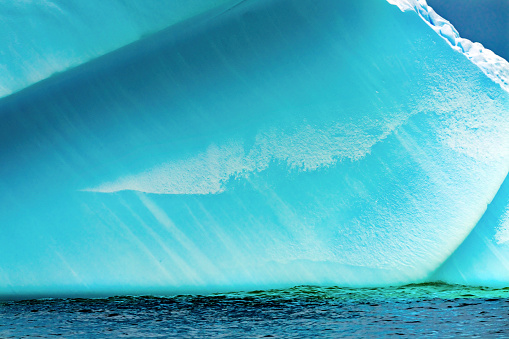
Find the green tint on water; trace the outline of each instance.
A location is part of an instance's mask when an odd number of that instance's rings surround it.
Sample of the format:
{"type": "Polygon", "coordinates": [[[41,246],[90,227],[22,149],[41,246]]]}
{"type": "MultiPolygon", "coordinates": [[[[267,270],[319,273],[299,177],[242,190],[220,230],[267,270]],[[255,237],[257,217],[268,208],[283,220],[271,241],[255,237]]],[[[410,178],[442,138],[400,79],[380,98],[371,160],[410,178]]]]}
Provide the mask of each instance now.
{"type": "Polygon", "coordinates": [[[268,337],[293,338],[318,337],[323,338],[401,336],[427,336],[444,338],[461,336],[476,337],[509,337],[509,288],[500,289],[432,283],[383,288],[354,288],[301,286],[285,289],[205,295],[185,295],[170,297],[142,296],[124,296],[96,299],[46,299],[5,302],[0,302],[0,338],[63,336],[67,338],[117,336],[138,337],[208,338],[212,337],[233,338],[257,338],[268,337]]]}

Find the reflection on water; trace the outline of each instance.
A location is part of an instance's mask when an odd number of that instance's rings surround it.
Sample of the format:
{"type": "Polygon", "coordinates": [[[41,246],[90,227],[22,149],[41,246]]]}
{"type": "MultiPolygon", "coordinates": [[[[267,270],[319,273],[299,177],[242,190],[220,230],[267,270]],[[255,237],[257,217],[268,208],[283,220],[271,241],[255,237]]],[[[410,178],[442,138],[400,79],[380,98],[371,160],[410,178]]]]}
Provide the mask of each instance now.
{"type": "Polygon", "coordinates": [[[497,289],[441,284],[420,284],[385,288],[348,288],[301,286],[288,289],[220,294],[205,296],[183,296],[165,297],[143,296],[136,297],[126,296],[101,299],[53,299],[7,302],[0,302],[0,337],[5,338],[62,336],[67,338],[89,336],[174,337],[182,338],[191,337],[296,337],[366,337],[396,335],[408,336],[412,335],[444,337],[468,336],[473,337],[509,337],[509,288],[497,289]]]}

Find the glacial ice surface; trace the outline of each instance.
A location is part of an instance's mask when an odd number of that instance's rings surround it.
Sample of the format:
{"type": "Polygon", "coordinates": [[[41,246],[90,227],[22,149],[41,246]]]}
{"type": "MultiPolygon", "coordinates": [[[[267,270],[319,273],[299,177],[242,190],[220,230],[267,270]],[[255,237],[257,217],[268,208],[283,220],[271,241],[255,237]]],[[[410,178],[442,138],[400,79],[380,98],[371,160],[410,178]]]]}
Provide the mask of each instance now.
{"type": "MultiPolygon", "coordinates": [[[[113,39],[94,53],[84,52],[95,41],[89,27],[77,30],[86,37],[77,62],[55,62],[56,67],[34,77],[25,65],[52,60],[43,47],[59,50],[79,48],[71,40],[33,41],[33,51],[23,46],[19,61],[10,58],[6,68],[14,81],[1,86],[15,93],[0,99],[0,249],[0,297],[135,294],[166,294],[259,289],[307,284],[353,286],[380,286],[438,279],[454,282],[509,284],[508,271],[495,272],[498,263],[507,263],[506,221],[507,201],[506,178],[509,168],[509,95],[507,91],[507,63],[476,44],[468,48],[452,27],[422,2],[396,2],[400,9],[384,1],[320,1],[250,0],[185,9],[166,29],[127,45],[166,20],[160,3],[146,6],[145,16],[126,19],[128,24],[146,23],[128,38],[113,39]],[[483,271],[472,254],[476,251],[486,253],[483,271]],[[479,233],[485,241],[472,238],[479,233]]],[[[76,24],[86,10],[55,15],[76,24]]],[[[54,29],[45,16],[34,15],[34,25],[54,29]]],[[[16,25],[9,27],[15,37],[19,29],[16,25]]]]}
{"type": "Polygon", "coordinates": [[[86,1],[50,0],[37,1],[31,0],[22,1],[0,1],[0,44],[2,48],[0,62],[0,97],[14,92],[57,73],[79,65],[133,42],[145,36],[181,22],[208,11],[221,10],[225,5],[227,9],[240,0],[217,0],[169,1],[147,0],[141,1],[129,0],[86,1]]]}

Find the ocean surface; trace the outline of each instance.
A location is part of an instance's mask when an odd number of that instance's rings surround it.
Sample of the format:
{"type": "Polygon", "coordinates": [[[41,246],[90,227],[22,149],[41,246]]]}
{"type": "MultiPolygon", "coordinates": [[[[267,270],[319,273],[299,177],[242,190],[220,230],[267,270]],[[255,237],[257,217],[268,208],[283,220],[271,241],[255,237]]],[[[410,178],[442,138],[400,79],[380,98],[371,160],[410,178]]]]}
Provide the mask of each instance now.
{"type": "Polygon", "coordinates": [[[4,302],[0,302],[0,338],[36,337],[45,338],[59,336],[67,338],[106,337],[237,338],[292,338],[315,337],[322,338],[408,336],[447,338],[462,336],[476,338],[509,337],[509,288],[499,289],[435,283],[381,288],[350,288],[302,286],[286,289],[208,295],[185,295],[170,297],[140,296],[127,296],[98,299],[48,299],[4,302]]]}

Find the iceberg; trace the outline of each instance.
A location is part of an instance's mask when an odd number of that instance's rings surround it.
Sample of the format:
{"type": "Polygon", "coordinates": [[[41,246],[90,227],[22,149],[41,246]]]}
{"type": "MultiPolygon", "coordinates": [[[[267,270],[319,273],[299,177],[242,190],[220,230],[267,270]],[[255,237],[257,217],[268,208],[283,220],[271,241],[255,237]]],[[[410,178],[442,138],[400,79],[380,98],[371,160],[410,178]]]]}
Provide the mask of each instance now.
{"type": "Polygon", "coordinates": [[[0,4],[0,13],[13,21],[0,43],[10,51],[0,67],[4,97],[0,98],[0,299],[43,297],[197,293],[278,288],[300,285],[382,286],[441,280],[449,282],[509,286],[509,113],[508,62],[481,46],[460,38],[453,26],[434,12],[424,1],[247,0],[243,1],[149,2],[122,1],[78,6],[55,1],[0,4]],[[36,37],[40,27],[52,32],[47,39],[30,41],[34,45],[16,50],[16,36],[36,37]],[[20,5],[34,18],[28,29],[15,21],[20,5]],[[67,22],[78,34],[57,40],[57,31],[67,22]],[[106,21],[108,11],[118,12],[120,23],[106,21]],[[105,38],[96,44],[98,22],[105,38]]]}
{"type": "Polygon", "coordinates": [[[0,37],[0,44],[3,48],[0,64],[0,97],[12,93],[54,74],[79,65],[167,27],[172,26],[204,12],[225,10],[241,0],[214,0],[168,1],[146,0],[141,3],[137,1],[111,0],[107,2],[93,1],[84,2],[59,0],[0,1],[0,29],[3,33],[0,37]]]}

